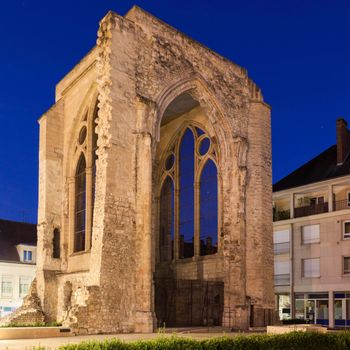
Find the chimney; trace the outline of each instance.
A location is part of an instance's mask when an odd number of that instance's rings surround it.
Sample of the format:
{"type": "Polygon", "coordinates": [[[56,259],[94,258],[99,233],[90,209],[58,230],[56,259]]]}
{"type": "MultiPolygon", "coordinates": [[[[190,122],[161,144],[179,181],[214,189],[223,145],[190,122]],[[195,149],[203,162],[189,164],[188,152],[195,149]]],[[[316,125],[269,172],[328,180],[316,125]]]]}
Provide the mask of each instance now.
{"type": "Polygon", "coordinates": [[[341,118],[340,118],[336,121],[337,143],[337,165],[339,165],[343,164],[349,153],[350,149],[350,132],[347,127],[347,123],[345,119],[341,118]]]}

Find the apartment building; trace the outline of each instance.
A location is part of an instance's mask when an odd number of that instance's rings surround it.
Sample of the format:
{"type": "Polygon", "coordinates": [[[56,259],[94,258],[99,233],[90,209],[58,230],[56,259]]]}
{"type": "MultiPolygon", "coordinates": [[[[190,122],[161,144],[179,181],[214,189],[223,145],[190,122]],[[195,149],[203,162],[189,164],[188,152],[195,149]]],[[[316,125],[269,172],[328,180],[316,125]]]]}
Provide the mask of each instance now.
{"type": "Polygon", "coordinates": [[[337,136],[337,143],[278,182],[273,185],[274,257],[275,271],[274,276],[276,303],[279,313],[280,319],[289,318],[306,319],[311,323],[320,324],[331,327],[339,327],[350,326],[350,155],[350,133],[347,127],[347,122],[343,119],[338,119],[336,124],[337,136]]]}
{"type": "Polygon", "coordinates": [[[31,283],[35,276],[36,264],[36,254],[37,234],[36,225],[32,224],[4,220],[0,220],[0,317],[6,316],[18,308],[22,303],[23,299],[28,292],[31,283]]]}

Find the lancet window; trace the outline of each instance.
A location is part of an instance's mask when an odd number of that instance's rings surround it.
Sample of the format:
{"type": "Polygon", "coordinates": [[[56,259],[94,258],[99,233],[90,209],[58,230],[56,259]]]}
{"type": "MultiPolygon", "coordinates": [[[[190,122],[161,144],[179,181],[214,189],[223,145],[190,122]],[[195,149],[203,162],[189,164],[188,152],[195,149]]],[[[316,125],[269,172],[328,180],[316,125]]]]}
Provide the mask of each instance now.
{"type": "Polygon", "coordinates": [[[75,156],[78,160],[76,164],[74,178],[74,200],[73,202],[74,210],[72,210],[74,218],[73,223],[74,228],[73,233],[73,252],[78,252],[87,251],[91,248],[93,216],[95,196],[96,168],[96,161],[97,157],[96,153],[97,147],[96,121],[98,110],[96,104],[92,109],[87,111],[82,120],[80,126],[76,141],[75,156]]]}

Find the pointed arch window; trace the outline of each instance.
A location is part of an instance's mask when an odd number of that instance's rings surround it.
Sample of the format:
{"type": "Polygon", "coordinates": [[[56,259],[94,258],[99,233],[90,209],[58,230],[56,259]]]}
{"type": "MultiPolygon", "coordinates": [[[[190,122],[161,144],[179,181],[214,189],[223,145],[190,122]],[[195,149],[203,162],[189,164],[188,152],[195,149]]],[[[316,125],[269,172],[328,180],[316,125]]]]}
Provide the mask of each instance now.
{"type": "Polygon", "coordinates": [[[74,251],[77,252],[85,250],[86,228],[86,163],[84,155],[82,154],[79,159],[75,177],[75,206],[74,245],[74,251]]]}
{"type": "Polygon", "coordinates": [[[218,188],[217,169],[215,163],[210,159],[208,159],[201,173],[200,180],[200,255],[209,255],[217,252],[218,238],[217,232],[218,226],[218,188]]]}
{"type": "Polygon", "coordinates": [[[195,256],[215,254],[218,250],[218,236],[219,218],[218,214],[219,180],[217,166],[217,151],[215,143],[204,129],[196,125],[189,124],[186,128],[179,133],[164,155],[161,164],[160,177],[164,180],[160,191],[159,230],[159,255],[160,261],[168,261],[174,258],[178,259],[189,258],[195,256]]]}
{"type": "Polygon", "coordinates": [[[170,176],[167,176],[164,182],[161,190],[160,201],[161,218],[160,223],[160,261],[167,261],[173,259],[174,249],[174,185],[173,181],[170,176]]]}
{"type": "Polygon", "coordinates": [[[73,213],[74,218],[73,231],[74,238],[72,243],[73,247],[73,252],[78,252],[90,250],[92,239],[93,213],[94,209],[95,193],[97,149],[97,144],[96,121],[98,113],[97,103],[94,103],[92,108],[87,111],[81,121],[76,144],[75,152],[78,159],[75,169],[74,180],[74,203],[72,203],[73,213]]]}
{"type": "Polygon", "coordinates": [[[195,171],[195,138],[191,129],[187,128],[180,142],[179,155],[179,240],[180,238],[179,248],[180,258],[188,258],[194,256],[194,250],[195,222],[194,218],[195,214],[194,193],[195,171]]]}

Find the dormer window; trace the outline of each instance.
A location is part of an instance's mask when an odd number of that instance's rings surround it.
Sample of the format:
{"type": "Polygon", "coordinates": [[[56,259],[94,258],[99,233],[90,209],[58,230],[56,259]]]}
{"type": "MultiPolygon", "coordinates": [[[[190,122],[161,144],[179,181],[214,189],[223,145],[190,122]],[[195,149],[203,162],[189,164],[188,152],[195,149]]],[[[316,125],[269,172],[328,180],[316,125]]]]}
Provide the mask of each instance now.
{"type": "Polygon", "coordinates": [[[23,253],[23,261],[26,262],[32,262],[33,260],[32,255],[32,251],[28,250],[24,250],[23,253]]]}

